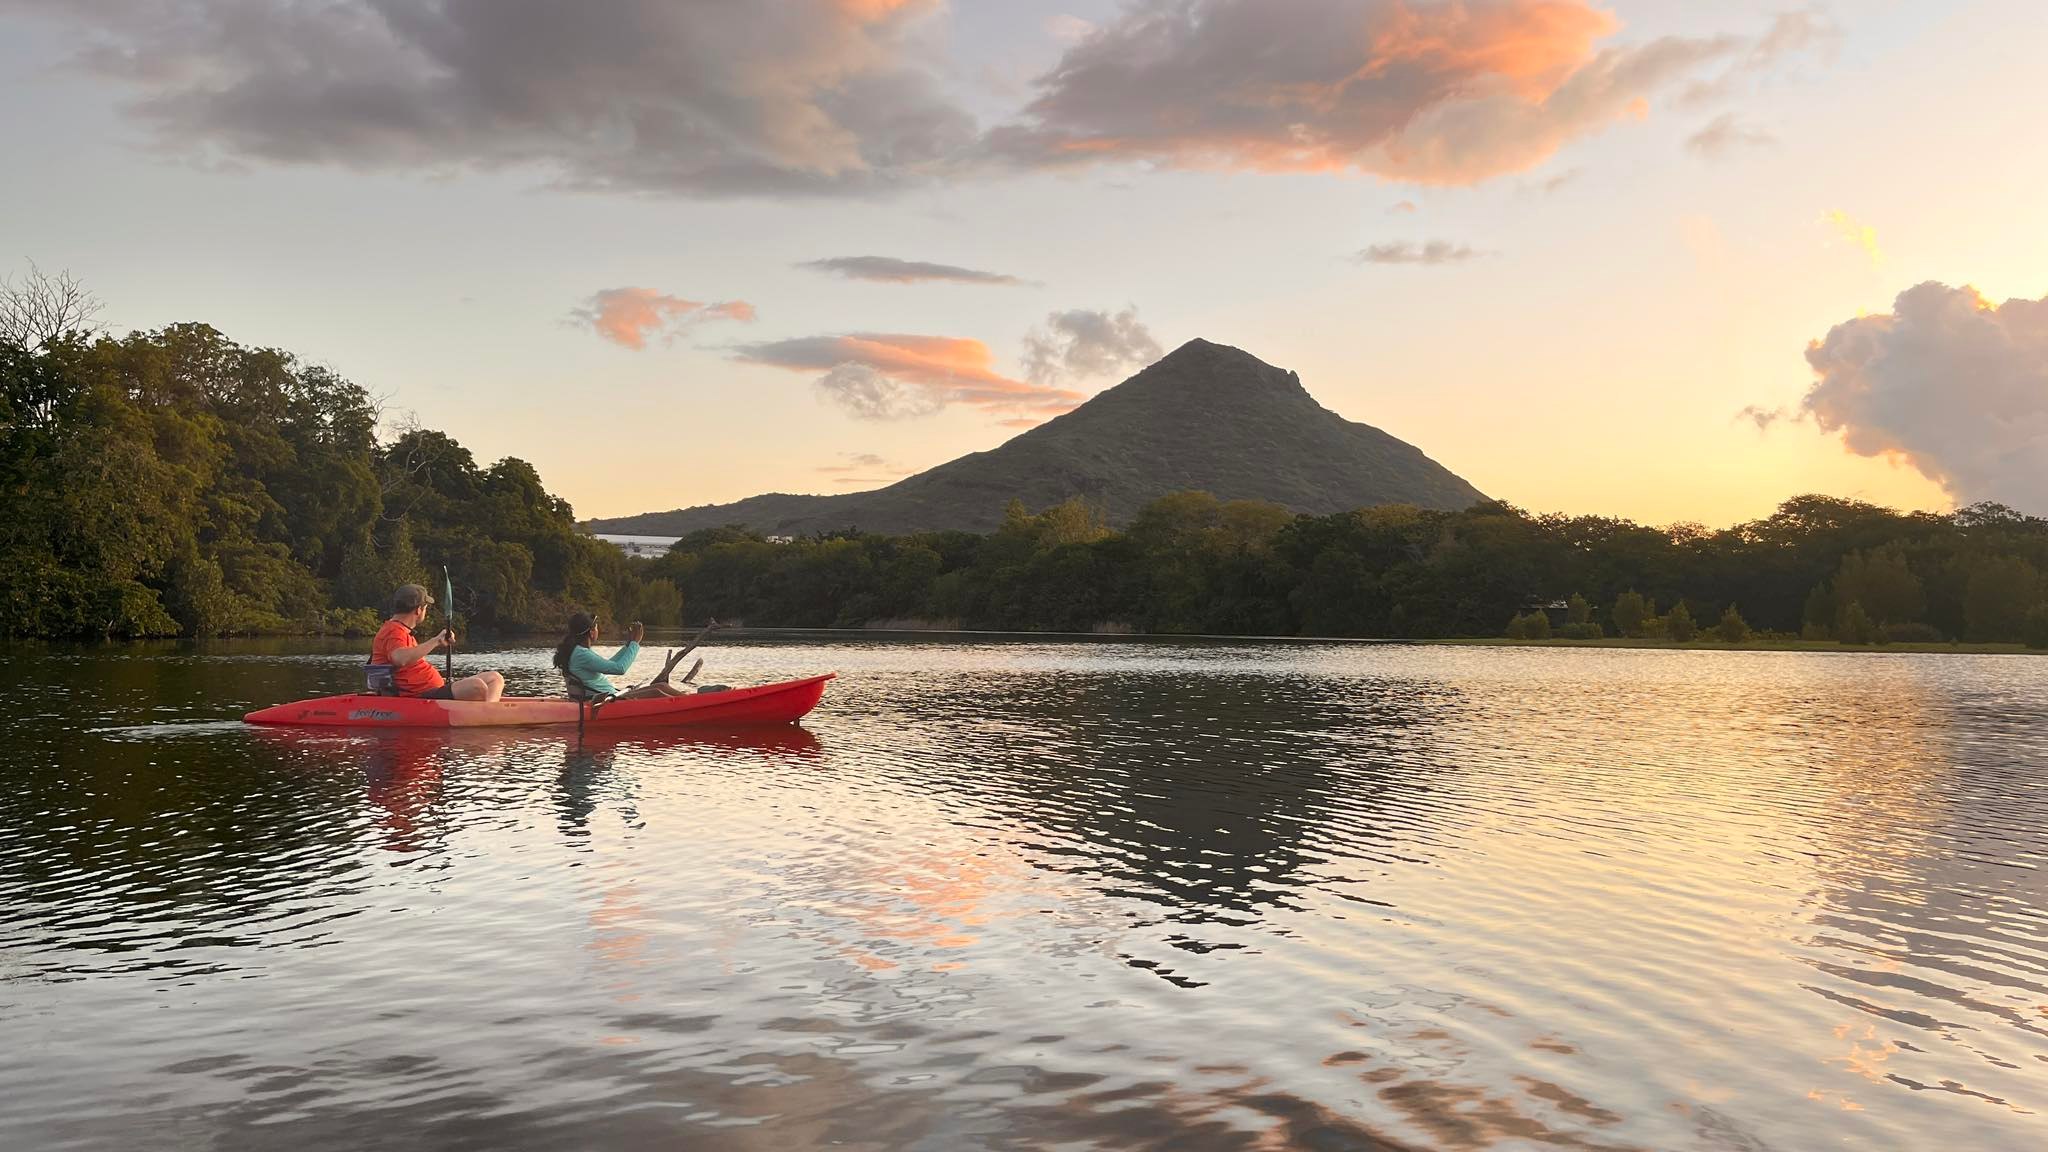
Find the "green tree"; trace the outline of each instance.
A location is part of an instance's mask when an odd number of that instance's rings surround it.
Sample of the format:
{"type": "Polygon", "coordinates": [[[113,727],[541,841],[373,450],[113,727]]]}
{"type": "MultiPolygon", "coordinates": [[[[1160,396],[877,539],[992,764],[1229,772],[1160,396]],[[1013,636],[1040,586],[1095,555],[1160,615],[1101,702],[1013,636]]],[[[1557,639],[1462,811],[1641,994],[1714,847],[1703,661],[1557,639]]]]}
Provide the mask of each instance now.
{"type": "Polygon", "coordinates": [[[1837,600],[1832,588],[1826,585],[1815,585],[1807,595],[1802,612],[1802,637],[1809,640],[1824,640],[1832,638],[1838,614],[1837,600]]]}
{"type": "Polygon", "coordinates": [[[1611,612],[1619,634],[1629,637],[1640,637],[1646,634],[1645,624],[1654,616],[1654,607],[1641,595],[1632,589],[1618,596],[1611,612]]]}
{"type": "Polygon", "coordinates": [[[1925,610],[1925,597],[1922,583],[1908,565],[1904,549],[1898,541],[1873,549],[1851,553],[1844,558],[1834,580],[1834,591],[1839,600],[1859,602],[1871,619],[1880,625],[1912,623],[1920,619],[1925,610]]]}
{"type": "Polygon", "coordinates": [[[1982,557],[1971,565],[1964,601],[1965,636],[1970,640],[1988,642],[2016,642],[2020,640],[2027,617],[2045,598],[2040,570],[2025,559],[2008,556],[1982,557]]]}
{"type": "Polygon", "coordinates": [[[1682,643],[1693,641],[1697,635],[1697,625],[1684,601],[1679,601],[1665,619],[1665,632],[1671,640],[1682,643]]]}
{"type": "Polygon", "coordinates": [[[1839,608],[1836,622],[1833,632],[1836,639],[1843,644],[1859,645],[1873,644],[1881,637],[1881,631],[1858,601],[1848,601],[1839,608]]]}
{"type": "Polygon", "coordinates": [[[1736,605],[1731,604],[1724,611],[1715,627],[1716,634],[1722,641],[1732,644],[1744,643],[1751,638],[1751,629],[1740,613],[1736,605]]]}
{"type": "Polygon", "coordinates": [[[2040,604],[2030,610],[2023,625],[2022,640],[2029,648],[2048,649],[2048,604],[2040,604]]]}
{"type": "Polygon", "coordinates": [[[1540,609],[1528,613],[1524,619],[1524,634],[1527,639],[1536,640],[1547,640],[1551,638],[1552,631],[1547,614],[1540,609]]]}
{"type": "Polygon", "coordinates": [[[1591,621],[1592,607],[1583,595],[1574,591],[1567,603],[1567,610],[1568,622],[1573,625],[1585,625],[1591,621]]]}

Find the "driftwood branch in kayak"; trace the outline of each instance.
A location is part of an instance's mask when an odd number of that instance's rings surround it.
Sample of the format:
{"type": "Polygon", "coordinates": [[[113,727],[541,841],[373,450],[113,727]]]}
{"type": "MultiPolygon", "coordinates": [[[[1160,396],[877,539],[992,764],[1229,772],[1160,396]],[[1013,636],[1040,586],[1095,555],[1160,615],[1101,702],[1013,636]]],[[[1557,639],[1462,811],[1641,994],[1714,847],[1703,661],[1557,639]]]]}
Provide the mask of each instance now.
{"type": "MultiPolygon", "coordinates": [[[[661,672],[652,683],[666,683],[677,665],[699,647],[709,634],[721,625],[714,618],[692,639],[688,646],[679,652],[673,652],[668,656],[661,672]]],[[[686,677],[685,684],[690,681],[686,677]]]]}

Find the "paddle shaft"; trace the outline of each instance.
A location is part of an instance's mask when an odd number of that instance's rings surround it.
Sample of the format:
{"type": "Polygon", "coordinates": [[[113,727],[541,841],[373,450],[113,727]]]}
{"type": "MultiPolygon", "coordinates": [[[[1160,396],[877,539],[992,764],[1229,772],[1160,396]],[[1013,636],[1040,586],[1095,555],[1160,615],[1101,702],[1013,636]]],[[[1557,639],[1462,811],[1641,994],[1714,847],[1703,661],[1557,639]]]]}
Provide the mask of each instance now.
{"type": "Polygon", "coordinates": [[[444,651],[444,678],[452,683],[453,679],[452,665],[453,643],[453,603],[452,579],[444,565],[444,627],[452,639],[444,651]]]}

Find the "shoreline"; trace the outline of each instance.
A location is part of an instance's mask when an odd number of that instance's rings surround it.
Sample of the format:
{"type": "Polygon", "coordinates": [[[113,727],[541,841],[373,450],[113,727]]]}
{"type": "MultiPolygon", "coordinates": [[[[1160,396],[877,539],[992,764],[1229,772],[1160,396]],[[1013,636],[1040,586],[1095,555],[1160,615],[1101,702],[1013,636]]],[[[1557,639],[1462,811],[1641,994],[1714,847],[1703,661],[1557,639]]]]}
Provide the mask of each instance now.
{"type": "MultiPolygon", "coordinates": [[[[982,641],[1121,643],[1338,645],[1357,646],[1388,645],[1503,648],[1566,648],[1730,652],[1794,652],[1828,654],[2048,655],[2048,650],[2012,643],[1922,642],[1858,645],[1794,639],[1727,642],[1703,638],[1685,642],[1653,638],[1552,639],[1514,639],[1505,637],[1419,638],[1069,632],[964,629],[790,628],[733,626],[722,634],[728,641],[818,640],[895,642],[982,641]]],[[[354,652],[367,638],[282,633],[257,636],[86,641],[21,638],[0,639],[0,647],[175,648],[190,646],[248,648],[323,642],[335,652],[354,652]]],[[[469,650],[480,653],[518,647],[553,645],[553,635],[510,633],[476,638],[469,650]]],[[[659,644],[669,636],[685,637],[690,631],[682,626],[649,626],[649,644],[659,644]]]]}
{"type": "Polygon", "coordinates": [[[1682,642],[1654,638],[1552,639],[1516,639],[1499,637],[1426,640],[1415,643],[1449,646],[1484,647],[1593,648],[1692,651],[1763,652],[1796,652],[1861,654],[1892,652],[1918,654],[1997,655],[2048,655],[2048,649],[2031,648],[2019,643],[1923,642],[1851,645],[1836,641],[1786,640],[1751,640],[1734,643],[1704,639],[1682,642]]]}

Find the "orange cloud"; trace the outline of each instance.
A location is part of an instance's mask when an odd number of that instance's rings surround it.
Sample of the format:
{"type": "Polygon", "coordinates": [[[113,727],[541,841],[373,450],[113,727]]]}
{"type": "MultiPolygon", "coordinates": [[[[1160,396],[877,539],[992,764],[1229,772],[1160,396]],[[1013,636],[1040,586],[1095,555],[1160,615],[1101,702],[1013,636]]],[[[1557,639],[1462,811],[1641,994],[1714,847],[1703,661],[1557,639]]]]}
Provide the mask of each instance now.
{"type": "Polygon", "coordinates": [[[1537,167],[1574,139],[1648,109],[1646,95],[1713,62],[1741,56],[1755,42],[1738,37],[1665,38],[1631,46],[1601,47],[1620,27],[1615,17],[1583,0],[1486,0],[1424,4],[1398,0],[1195,0],[1177,5],[1137,5],[1069,51],[1044,79],[1023,120],[987,135],[993,152],[1032,166],[1140,159],[1172,167],[1287,172],[1358,172],[1420,184],[1467,184],[1537,167]]]}
{"type": "Polygon", "coordinates": [[[757,314],[754,306],[741,300],[706,304],[639,287],[623,287],[595,292],[583,306],[572,311],[572,320],[580,325],[589,325],[599,336],[629,349],[644,350],[649,335],[660,335],[670,341],[693,324],[714,320],[753,322],[757,314]]]}
{"type": "Polygon", "coordinates": [[[739,350],[738,359],[794,371],[823,373],[817,383],[824,396],[866,419],[892,419],[931,414],[951,404],[963,404],[1014,416],[1034,412],[1040,419],[1073,408],[1084,398],[1080,393],[1010,378],[995,371],[993,352],[980,340],[919,335],[866,333],[793,339],[748,346],[739,350]]]}
{"type": "Polygon", "coordinates": [[[927,6],[930,0],[834,0],[834,5],[842,14],[864,23],[874,23],[888,18],[900,10],[914,5],[927,6]]]}
{"type": "Polygon", "coordinates": [[[1435,71],[1497,78],[1520,99],[1534,102],[1549,98],[1592,54],[1594,42],[1618,31],[1620,23],[1612,14],[1593,9],[1577,0],[1533,0],[1529,2],[1490,5],[1396,6],[1382,27],[1373,31],[1371,68],[1382,72],[1405,65],[1435,71]]]}

